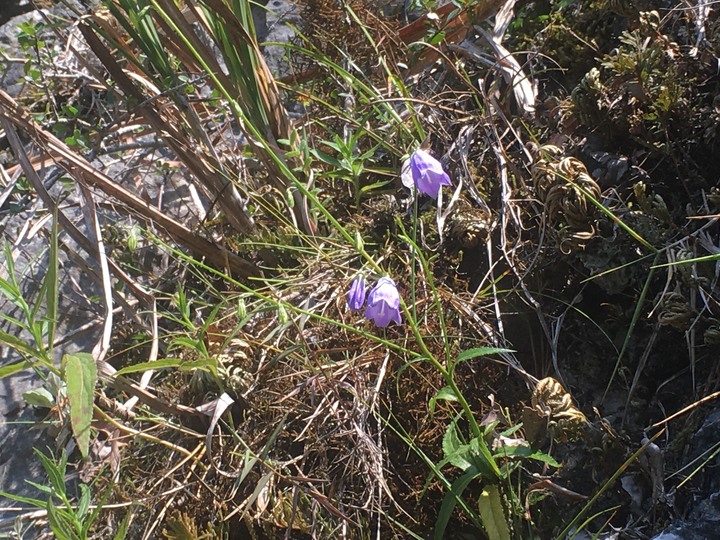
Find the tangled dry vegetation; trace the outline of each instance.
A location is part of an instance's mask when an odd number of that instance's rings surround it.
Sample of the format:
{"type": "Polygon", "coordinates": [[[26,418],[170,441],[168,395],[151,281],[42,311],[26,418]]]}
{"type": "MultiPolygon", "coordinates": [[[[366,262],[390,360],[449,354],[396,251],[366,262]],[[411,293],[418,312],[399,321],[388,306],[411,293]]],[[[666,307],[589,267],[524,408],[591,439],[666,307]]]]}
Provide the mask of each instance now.
{"type": "MultiPolygon", "coordinates": [[[[73,51],[100,61],[66,57],[66,69],[84,73],[75,86],[51,74],[17,98],[24,110],[3,94],[0,117],[14,155],[2,165],[11,179],[24,174],[50,209],[70,195],[61,189],[42,195],[41,160],[50,158],[74,180],[93,187],[81,204],[94,210],[106,244],[59,213],[64,232],[89,254],[107,251],[109,267],[97,281],[123,310],[104,356],[106,376],[96,398],[96,440],[80,474],[105,499],[107,531],[128,523],[130,538],[309,538],[424,537],[436,526],[449,486],[460,474],[447,454],[450,426],[468,429],[453,400],[437,399],[447,382],[419,351],[424,347],[444,365],[470,348],[488,346],[514,350],[459,363],[454,379],[494,449],[516,445],[552,458],[499,460],[509,473],[500,490],[509,533],[516,538],[564,538],[572,526],[650,536],[691,509],[692,499],[717,487],[717,480],[694,460],[705,451],[692,441],[718,392],[720,327],[716,257],[719,251],[720,166],[715,156],[720,118],[720,18],[703,2],[474,2],[456,17],[450,8],[412,25],[370,0],[302,0],[304,40],[291,45],[291,74],[281,79],[282,94],[265,68],[256,66],[266,111],[285,103],[299,112],[290,126],[282,115],[262,120],[273,144],[258,151],[253,121],[224,105],[200,64],[179,40],[167,43],[176,77],[160,92],[146,76],[147,53],[116,21],[117,12],[99,12],[80,26],[85,42],[69,28],[56,30],[73,51]],[[403,325],[380,331],[346,308],[344,293],[364,261],[339,229],[356,239],[398,286],[420,334],[403,325]],[[414,149],[419,133],[453,178],[438,208],[424,198],[413,202],[399,180],[403,157],[414,149]],[[286,179],[285,164],[300,175],[311,193],[298,192],[286,179]],[[176,203],[163,203],[164,185],[175,182],[176,203]],[[155,360],[155,375],[134,379],[155,360]],[[129,215],[134,226],[116,225],[118,215],[129,215]],[[339,143],[353,142],[349,159],[339,143]],[[18,130],[33,142],[12,140],[18,130]]],[[[447,536],[478,535],[478,522],[459,505],[448,522],[447,536]]],[[[461,494],[473,507],[485,491],[478,481],[461,494]]],[[[172,22],[190,31],[202,14],[172,22]]],[[[223,83],[241,95],[253,93],[230,79],[223,83]]],[[[155,18],[159,29],[171,35],[171,21],[155,18]]],[[[230,21],[221,1],[206,3],[230,21]]],[[[10,200],[29,202],[18,189],[10,200]]]]}

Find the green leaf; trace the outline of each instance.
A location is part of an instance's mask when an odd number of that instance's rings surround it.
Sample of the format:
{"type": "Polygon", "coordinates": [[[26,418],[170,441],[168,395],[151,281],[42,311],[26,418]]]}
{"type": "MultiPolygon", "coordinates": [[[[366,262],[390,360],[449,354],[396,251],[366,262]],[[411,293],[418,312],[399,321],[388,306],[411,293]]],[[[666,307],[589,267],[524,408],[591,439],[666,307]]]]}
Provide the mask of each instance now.
{"type": "Polygon", "coordinates": [[[365,161],[373,157],[380,145],[379,144],[374,146],[369,150],[362,154],[357,157],[357,159],[361,161],[365,161]]]}
{"type": "MultiPolygon", "coordinates": [[[[29,368],[33,366],[33,363],[30,361],[21,361],[14,363],[10,364],[0,367],[0,380],[4,378],[29,368]]],[[[0,336],[0,343],[3,343],[2,336],[0,336]]]]}
{"type": "Polygon", "coordinates": [[[130,522],[134,514],[133,508],[130,508],[125,515],[118,528],[112,540],[125,540],[129,528],[130,522]]]}
{"type": "Polygon", "coordinates": [[[70,520],[65,513],[58,509],[50,498],[47,502],[47,509],[48,523],[56,538],[60,540],[74,540],[79,538],[75,533],[68,522],[70,520]]]}
{"type": "Polygon", "coordinates": [[[194,338],[187,336],[179,336],[172,340],[170,344],[170,348],[173,349],[180,347],[184,347],[202,353],[207,353],[203,340],[194,338]]]}
{"type": "MultiPolygon", "coordinates": [[[[34,449],[36,455],[40,461],[47,475],[50,484],[49,493],[55,493],[58,497],[65,496],[65,477],[67,461],[65,454],[60,457],[56,463],[53,457],[50,457],[38,449],[34,449]]],[[[46,488],[38,485],[37,488],[42,491],[46,488]]]]}
{"type": "Polygon", "coordinates": [[[80,521],[84,519],[88,512],[91,500],[91,492],[89,487],[85,484],[80,484],[81,496],[78,503],[77,507],[76,514],[80,521]]]}
{"type": "Polygon", "coordinates": [[[337,168],[341,168],[340,162],[338,159],[318,150],[312,149],[310,152],[313,157],[326,164],[337,168]]]}
{"type": "Polygon", "coordinates": [[[487,444],[484,439],[473,438],[470,442],[467,454],[473,466],[478,469],[481,473],[489,478],[500,478],[502,475],[497,466],[492,455],[489,450],[487,444]]]}
{"type": "Polygon", "coordinates": [[[469,349],[459,354],[456,361],[461,362],[483,356],[486,356],[503,353],[511,353],[515,351],[503,348],[485,347],[478,347],[469,349]]]}
{"type": "Polygon", "coordinates": [[[365,193],[373,190],[382,188],[387,186],[393,182],[393,180],[389,180],[387,181],[379,181],[363,186],[360,190],[361,193],[365,193]]]}
{"type": "Polygon", "coordinates": [[[465,446],[460,439],[457,432],[456,419],[449,424],[443,437],[442,446],[443,452],[446,457],[458,451],[461,447],[465,446]]]}
{"type": "Polygon", "coordinates": [[[445,37],[445,32],[438,32],[428,40],[428,43],[432,45],[436,45],[442,41],[445,37]]]}
{"type": "Polygon", "coordinates": [[[496,455],[509,458],[523,458],[536,460],[556,468],[561,465],[551,456],[540,451],[533,451],[529,445],[527,446],[523,445],[521,446],[504,446],[498,449],[495,453],[496,455]]]}
{"type": "Polygon", "coordinates": [[[182,370],[199,369],[208,368],[214,366],[216,362],[213,358],[207,358],[191,361],[168,357],[168,358],[159,359],[154,361],[140,363],[123,368],[116,373],[117,376],[127,374],[167,368],[178,368],[182,370]]]}
{"type": "MultiPolygon", "coordinates": [[[[50,365],[51,363],[46,352],[34,348],[24,341],[4,331],[0,330],[0,343],[15,350],[24,356],[33,358],[50,365]]],[[[5,368],[9,368],[11,366],[3,366],[0,370],[0,378],[13,374],[15,371],[6,372],[5,368]]],[[[28,368],[32,366],[32,362],[25,362],[28,368]]],[[[0,314],[0,318],[8,319],[0,314]]]]}
{"type": "Polygon", "coordinates": [[[42,387],[23,393],[23,398],[26,403],[35,407],[51,409],[55,404],[55,397],[50,391],[42,387]]]}
{"type": "Polygon", "coordinates": [[[434,414],[437,402],[441,400],[448,401],[458,401],[458,397],[450,386],[445,386],[438,391],[437,394],[430,399],[428,406],[431,414],[434,414]]]}
{"type": "MultiPolygon", "coordinates": [[[[53,495],[54,491],[53,488],[47,485],[37,483],[30,480],[26,480],[26,483],[37,490],[39,492],[45,494],[49,496],[53,495]]],[[[43,505],[44,508],[44,502],[43,505]]]]}
{"type": "Polygon", "coordinates": [[[97,378],[97,368],[94,358],[88,353],[79,353],[74,355],[65,355],[62,362],[63,368],[63,374],[67,387],[68,398],[70,406],[70,416],[71,424],[81,455],[85,460],[88,456],[90,437],[90,429],[93,413],[94,391],[97,378]]]}
{"type": "Polygon", "coordinates": [[[440,466],[444,466],[447,462],[464,471],[469,469],[472,465],[470,453],[471,449],[470,445],[463,443],[459,437],[457,430],[455,419],[448,427],[443,438],[442,445],[444,456],[440,466]]]}
{"type": "Polygon", "coordinates": [[[50,241],[50,251],[46,275],[42,285],[46,288],[46,317],[48,322],[47,343],[47,349],[52,348],[55,340],[55,334],[58,317],[58,297],[59,293],[58,282],[58,268],[59,264],[58,251],[58,221],[57,208],[55,208],[52,225],[50,241]]]}
{"type": "Polygon", "coordinates": [[[503,509],[502,500],[497,486],[493,485],[488,485],[484,489],[478,501],[478,507],[482,522],[489,539],[494,540],[510,540],[510,533],[507,520],[503,509]]]}
{"type": "Polygon", "coordinates": [[[40,508],[46,508],[46,501],[34,498],[24,497],[10,493],[2,491],[0,491],[0,497],[9,499],[18,502],[31,505],[40,508]]]}

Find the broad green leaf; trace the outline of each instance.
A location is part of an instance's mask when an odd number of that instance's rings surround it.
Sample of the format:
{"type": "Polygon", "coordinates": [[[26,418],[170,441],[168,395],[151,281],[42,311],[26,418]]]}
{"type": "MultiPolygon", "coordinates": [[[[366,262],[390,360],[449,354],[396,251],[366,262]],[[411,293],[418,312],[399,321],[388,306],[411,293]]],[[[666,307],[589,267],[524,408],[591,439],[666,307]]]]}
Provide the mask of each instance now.
{"type": "Polygon", "coordinates": [[[459,354],[456,361],[461,362],[473,359],[478,357],[485,356],[493,355],[503,353],[511,353],[515,351],[503,348],[487,347],[479,347],[477,348],[472,348],[462,352],[459,354]]]}
{"type": "Polygon", "coordinates": [[[50,391],[42,387],[23,393],[23,398],[26,403],[35,407],[51,409],[55,404],[55,397],[50,391]]]}
{"type": "Polygon", "coordinates": [[[462,442],[459,437],[455,419],[448,427],[443,438],[442,445],[444,457],[440,465],[441,467],[448,463],[462,470],[467,470],[472,466],[470,452],[470,445],[462,442]]]}
{"type": "Polygon", "coordinates": [[[503,509],[502,500],[497,486],[493,485],[487,485],[480,496],[478,503],[478,507],[482,522],[489,539],[494,540],[510,540],[510,533],[508,523],[503,509]]]}
{"type": "Polygon", "coordinates": [[[443,437],[442,446],[443,452],[446,457],[457,452],[465,444],[460,439],[457,432],[456,419],[449,424],[443,437]]]}
{"type": "Polygon", "coordinates": [[[496,451],[496,455],[512,458],[513,457],[531,459],[545,463],[556,468],[560,466],[558,462],[551,456],[540,451],[534,451],[528,446],[505,446],[500,448],[496,451]]]}
{"type": "Polygon", "coordinates": [[[70,415],[71,425],[81,454],[84,459],[88,456],[90,437],[90,429],[93,413],[94,391],[97,378],[97,368],[94,358],[88,353],[79,353],[74,355],[66,355],[63,359],[63,374],[67,387],[67,391],[70,408],[70,415]]]}
{"type": "Polygon", "coordinates": [[[437,394],[430,399],[428,406],[431,414],[434,414],[437,402],[441,400],[448,401],[458,401],[458,398],[454,391],[449,386],[445,386],[438,391],[437,394]]]}

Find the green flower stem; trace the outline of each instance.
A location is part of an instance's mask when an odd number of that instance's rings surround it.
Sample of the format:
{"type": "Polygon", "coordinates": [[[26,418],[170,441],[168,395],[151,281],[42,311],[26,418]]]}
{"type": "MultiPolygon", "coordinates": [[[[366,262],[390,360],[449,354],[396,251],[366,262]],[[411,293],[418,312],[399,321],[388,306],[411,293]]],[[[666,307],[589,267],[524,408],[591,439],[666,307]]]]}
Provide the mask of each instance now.
{"type": "MultiPolygon", "coordinates": [[[[435,308],[438,314],[443,342],[443,347],[446,354],[446,364],[451,374],[454,369],[447,340],[447,328],[441,303],[439,294],[434,282],[426,259],[422,254],[414,239],[410,239],[405,233],[403,228],[403,234],[399,237],[409,244],[416,254],[422,265],[424,274],[427,276],[427,280],[433,294],[433,300],[435,308]]],[[[415,302],[415,298],[413,295],[413,302],[415,302]]],[[[415,317],[413,321],[417,320],[415,317]]],[[[400,226],[402,230],[402,224],[400,226]]]]}
{"type": "Polygon", "coordinates": [[[416,319],[410,318],[411,314],[404,302],[400,302],[406,315],[411,322],[410,326],[425,357],[438,369],[445,379],[447,383],[456,395],[469,421],[474,434],[479,437],[481,436],[481,431],[467,402],[454,381],[453,374],[453,368],[449,353],[447,341],[447,331],[441,305],[439,301],[439,296],[433,280],[430,275],[426,259],[420,253],[417,244],[411,239],[405,235],[401,235],[401,239],[407,242],[417,255],[432,291],[435,305],[440,321],[441,331],[447,358],[446,357],[447,368],[433,356],[428,349],[419,331],[417,324],[416,319]]]}
{"type": "MultiPolygon", "coordinates": [[[[417,321],[416,296],[415,279],[416,275],[415,270],[415,259],[414,255],[411,259],[411,293],[413,321],[417,321]]],[[[413,245],[415,245],[417,240],[417,226],[419,190],[414,185],[413,194],[414,201],[413,202],[414,207],[413,210],[413,228],[412,235],[413,245]]]]}

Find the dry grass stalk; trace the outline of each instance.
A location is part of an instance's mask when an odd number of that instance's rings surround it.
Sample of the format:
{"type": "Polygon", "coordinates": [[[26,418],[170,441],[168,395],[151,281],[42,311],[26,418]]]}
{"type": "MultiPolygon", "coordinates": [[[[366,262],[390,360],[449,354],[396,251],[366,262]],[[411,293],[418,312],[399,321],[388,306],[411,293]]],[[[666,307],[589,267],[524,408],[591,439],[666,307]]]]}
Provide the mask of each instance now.
{"type": "MultiPolygon", "coordinates": [[[[96,187],[109,196],[128,206],[145,219],[153,223],[177,244],[187,248],[196,258],[205,258],[212,264],[220,268],[227,268],[234,274],[241,277],[257,276],[259,272],[258,268],[250,262],[200,236],[116,183],[52,134],[38,126],[22,108],[7,94],[0,90],[0,117],[4,118],[28,135],[45,154],[77,181],[96,187]]],[[[93,248],[89,246],[87,252],[92,253],[93,248]]]]}
{"type": "Polygon", "coordinates": [[[185,107],[183,118],[181,110],[166,106],[161,95],[146,96],[125,72],[111,51],[102,43],[88,23],[80,22],[79,28],[91,48],[123,91],[126,97],[136,102],[138,111],[192,173],[206,192],[220,205],[232,226],[240,232],[249,233],[254,229],[252,221],[245,211],[244,204],[237,190],[232,184],[232,179],[239,176],[228,170],[212,151],[206,146],[205,151],[198,152],[198,141],[193,141],[180,126],[187,126],[190,132],[203,133],[202,129],[198,128],[191,107],[185,107]]]}
{"type": "MultiPolygon", "coordinates": [[[[153,18],[163,35],[163,48],[178,58],[188,72],[204,78],[212,74],[208,81],[222,94],[227,91],[244,113],[240,114],[235,106],[229,107],[238,126],[267,170],[269,179],[280,194],[291,193],[293,200],[291,211],[295,225],[306,234],[314,234],[317,228],[309,214],[307,200],[297,189],[287,170],[295,171],[295,181],[306,182],[298,176],[299,164],[285,154],[293,149],[299,138],[285,108],[272,75],[262,57],[257,43],[234,14],[223,2],[211,0],[206,3],[216,20],[221,22],[231,44],[224,44],[214,33],[214,28],[205,13],[196,5],[188,5],[184,12],[171,2],[162,1],[159,5],[170,21],[157,16],[153,18]],[[250,51],[251,63],[243,68],[253,71],[253,88],[246,88],[223,70],[217,59],[217,54],[202,37],[194,22],[200,22],[219,48],[228,46],[250,51]],[[291,142],[289,148],[279,144],[282,140],[291,142]]],[[[239,169],[229,160],[220,159],[201,124],[202,120],[193,108],[184,103],[185,98],[175,99],[175,106],[163,95],[156,94],[148,98],[127,75],[124,69],[98,37],[99,32],[121,47],[126,58],[137,58],[135,52],[116,28],[105,19],[96,18],[96,28],[81,22],[80,29],[91,48],[108,70],[114,80],[126,95],[140,104],[138,110],[196,177],[211,199],[217,200],[233,226],[240,232],[247,233],[253,230],[254,226],[233,183],[240,175],[239,169]]],[[[169,98],[177,98],[172,91],[169,98]]]]}

